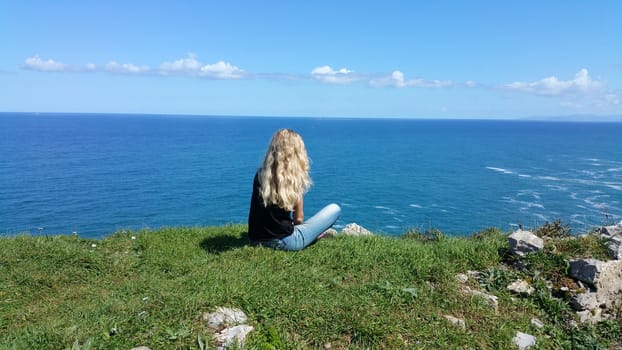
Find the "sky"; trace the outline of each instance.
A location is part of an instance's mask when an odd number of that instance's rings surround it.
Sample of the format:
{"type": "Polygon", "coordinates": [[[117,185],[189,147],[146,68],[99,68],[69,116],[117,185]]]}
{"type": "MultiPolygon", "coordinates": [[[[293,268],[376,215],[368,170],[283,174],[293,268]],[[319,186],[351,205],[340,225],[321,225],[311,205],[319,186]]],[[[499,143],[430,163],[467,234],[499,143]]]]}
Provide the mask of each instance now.
{"type": "Polygon", "coordinates": [[[622,1],[529,1],[412,1],[323,1],[238,1],[116,1],[42,1],[0,0],[0,112],[62,112],[272,116],[437,118],[487,118],[504,119],[577,116],[597,119],[622,117],[622,1]]]}

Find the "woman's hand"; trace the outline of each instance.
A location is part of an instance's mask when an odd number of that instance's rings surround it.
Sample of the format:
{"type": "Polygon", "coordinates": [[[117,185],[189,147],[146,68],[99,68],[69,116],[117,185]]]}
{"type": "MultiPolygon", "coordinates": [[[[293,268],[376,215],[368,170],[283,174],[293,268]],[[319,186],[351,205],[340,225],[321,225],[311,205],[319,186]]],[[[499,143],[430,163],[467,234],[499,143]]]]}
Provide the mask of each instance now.
{"type": "Polygon", "coordinates": [[[303,201],[302,196],[294,206],[293,217],[295,225],[302,224],[304,220],[303,201]]]}

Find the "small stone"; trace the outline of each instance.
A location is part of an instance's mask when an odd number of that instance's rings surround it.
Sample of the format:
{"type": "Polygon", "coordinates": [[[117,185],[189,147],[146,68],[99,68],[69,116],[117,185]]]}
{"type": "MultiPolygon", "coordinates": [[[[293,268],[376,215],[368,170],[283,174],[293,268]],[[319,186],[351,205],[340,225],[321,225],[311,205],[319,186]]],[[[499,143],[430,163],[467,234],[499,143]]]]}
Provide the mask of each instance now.
{"type": "Polygon", "coordinates": [[[532,324],[538,328],[542,328],[544,327],[544,323],[540,320],[536,318],[532,318],[531,320],[531,324],[532,324]]]}
{"type": "Polygon", "coordinates": [[[472,270],[467,270],[466,274],[471,278],[478,280],[481,278],[481,273],[480,271],[472,270]]]}
{"type": "Polygon", "coordinates": [[[524,256],[530,253],[536,252],[544,248],[544,241],[539,237],[535,235],[529,231],[517,230],[511,234],[508,238],[510,248],[510,252],[515,255],[524,256]]]}
{"type": "Polygon", "coordinates": [[[496,311],[498,310],[498,297],[493,295],[489,294],[476,290],[470,289],[469,287],[465,287],[464,290],[467,294],[473,295],[482,298],[496,311]]]}
{"type": "Polygon", "coordinates": [[[209,327],[213,329],[219,329],[225,327],[237,325],[244,324],[248,319],[246,315],[242,310],[222,307],[217,307],[215,313],[204,313],[202,317],[204,321],[207,321],[209,327]]]}
{"type": "Polygon", "coordinates": [[[254,328],[251,326],[242,324],[230,328],[226,328],[221,331],[215,335],[215,337],[220,346],[218,349],[226,349],[234,344],[237,345],[237,349],[243,349],[245,341],[247,336],[254,328]]]}
{"type": "Polygon", "coordinates": [[[323,347],[324,349],[328,350],[332,348],[332,344],[329,342],[328,342],[324,344],[323,347]]]}
{"type": "Polygon", "coordinates": [[[152,350],[149,347],[145,346],[141,346],[133,348],[130,350],[152,350]]]}
{"type": "Polygon", "coordinates": [[[507,290],[516,294],[531,295],[535,292],[534,288],[530,286],[528,282],[519,279],[513,282],[505,288],[507,289],[507,290]]]}
{"type": "Polygon", "coordinates": [[[373,235],[370,231],[359,225],[355,223],[350,223],[345,226],[342,231],[342,234],[352,236],[364,236],[373,235]]]}
{"type": "Polygon", "coordinates": [[[467,329],[466,328],[466,325],[464,319],[453,317],[455,316],[447,315],[442,316],[449,321],[451,323],[457,326],[463,330],[467,329]]]}
{"type": "Polygon", "coordinates": [[[517,331],[516,336],[512,339],[514,343],[518,346],[520,350],[524,350],[536,345],[536,338],[533,336],[529,334],[524,333],[517,331]]]}
{"type": "Polygon", "coordinates": [[[338,233],[335,229],[331,228],[328,229],[318,236],[318,239],[329,238],[336,236],[338,233]]]}
{"type": "Polygon", "coordinates": [[[464,284],[464,283],[468,282],[469,276],[463,273],[457,273],[455,276],[457,281],[464,284]]]}

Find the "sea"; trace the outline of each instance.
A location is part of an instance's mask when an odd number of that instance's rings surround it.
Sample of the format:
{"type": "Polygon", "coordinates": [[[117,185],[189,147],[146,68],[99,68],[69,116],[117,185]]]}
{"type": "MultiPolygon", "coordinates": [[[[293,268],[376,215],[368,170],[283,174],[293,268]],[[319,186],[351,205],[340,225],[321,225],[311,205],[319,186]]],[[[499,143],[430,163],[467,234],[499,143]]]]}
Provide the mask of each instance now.
{"type": "Polygon", "coordinates": [[[354,222],[378,234],[399,235],[411,230],[438,229],[449,235],[467,235],[493,227],[507,232],[519,227],[534,228],[559,219],[575,233],[585,232],[595,227],[622,221],[622,122],[557,122],[518,120],[462,120],[301,117],[248,117],[157,115],[30,113],[0,113],[0,235],[30,234],[34,235],[73,234],[89,238],[101,238],[121,230],[138,230],[177,226],[204,226],[246,223],[254,173],[261,162],[272,134],[279,128],[292,128],[303,136],[311,161],[311,174],[314,184],[305,197],[305,212],[308,217],[328,203],[337,203],[344,209],[336,228],[354,222]]]}

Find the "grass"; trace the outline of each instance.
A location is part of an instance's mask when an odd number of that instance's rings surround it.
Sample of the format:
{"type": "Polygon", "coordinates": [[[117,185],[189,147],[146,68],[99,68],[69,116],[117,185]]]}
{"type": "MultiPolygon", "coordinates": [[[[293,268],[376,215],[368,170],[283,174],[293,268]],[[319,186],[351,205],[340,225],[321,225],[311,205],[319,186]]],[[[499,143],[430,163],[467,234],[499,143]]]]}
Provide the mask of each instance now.
{"type": "MultiPolygon", "coordinates": [[[[507,281],[529,272],[508,270],[503,263],[508,237],[497,230],[489,230],[470,237],[447,237],[438,232],[419,234],[412,232],[400,239],[380,236],[327,238],[300,252],[287,252],[248,246],[244,225],[202,228],[167,228],[154,231],[119,232],[100,240],[85,239],[74,236],[21,236],[0,238],[0,349],[129,349],[142,345],[155,349],[199,349],[216,347],[211,334],[200,316],[220,306],[240,308],[249,316],[249,324],[255,327],[246,343],[249,349],[321,349],[330,344],[331,349],[440,349],[457,348],[490,349],[513,348],[511,341],[517,330],[535,335],[540,349],[604,348],[619,341],[620,322],[610,321],[577,330],[568,329],[558,318],[569,315],[567,303],[551,297],[543,290],[533,298],[514,298],[502,287],[507,281]],[[496,313],[481,298],[466,296],[454,276],[467,270],[485,271],[482,286],[473,286],[499,295],[499,309],[496,313]],[[465,320],[466,330],[448,323],[443,315],[452,315],[465,320]],[[533,316],[543,320],[546,326],[540,330],[530,323],[533,316]]],[[[546,267],[550,254],[563,254],[551,251],[539,262],[546,267]]]]}

